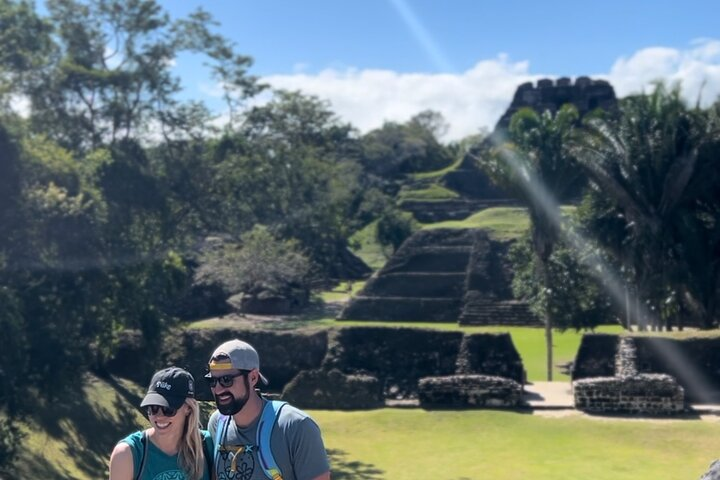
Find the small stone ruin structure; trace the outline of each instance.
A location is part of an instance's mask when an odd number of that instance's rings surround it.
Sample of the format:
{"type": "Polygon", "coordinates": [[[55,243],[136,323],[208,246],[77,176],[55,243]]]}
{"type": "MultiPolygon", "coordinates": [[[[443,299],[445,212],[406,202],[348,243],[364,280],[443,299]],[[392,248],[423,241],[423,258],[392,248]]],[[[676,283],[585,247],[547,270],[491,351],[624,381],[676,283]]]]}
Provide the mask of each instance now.
{"type": "Polygon", "coordinates": [[[594,80],[582,75],[572,83],[571,79],[566,77],[560,78],[555,81],[548,79],[540,79],[535,86],[530,82],[522,84],[518,87],[510,106],[498,121],[495,130],[508,128],[512,115],[522,108],[529,107],[540,113],[548,110],[553,114],[566,104],[573,104],[578,110],[581,118],[587,113],[599,108],[607,111],[611,111],[617,108],[617,100],[613,87],[606,80],[594,80]]]}
{"type": "Polygon", "coordinates": [[[522,400],[522,386],[512,379],[495,376],[465,374],[440,377],[426,377],[419,380],[418,387],[420,405],[426,408],[439,407],[446,408],[450,407],[461,408],[513,408],[519,406],[522,400]]]}
{"type": "Polygon", "coordinates": [[[540,320],[530,312],[527,304],[513,299],[510,283],[512,274],[506,259],[506,253],[510,243],[492,240],[485,230],[477,229],[428,229],[419,231],[407,240],[379,272],[369,279],[362,291],[349,302],[337,318],[353,320],[416,321],[457,322],[467,325],[512,325],[541,326],[540,320]]]}
{"type": "Polygon", "coordinates": [[[434,382],[444,382],[443,396],[433,396],[428,406],[468,406],[483,407],[516,406],[519,401],[524,371],[521,360],[508,334],[475,334],[465,335],[460,332],[441,332],[425,329],[369,327],[355,327],[336,330],[329,340],[328,352],[318,369],[302,372],[283,389],[282,398],[307,408],[356,408],[371,408],[382,406],[386,400],[402,401],[427,399],[428,385],[434,382]],[[503,390],[496,388],[491,392],[485,387],[484,402],[469,403],[463,399],[479,398],[483,378],[487,385],[503,383],[508,386],[503,390]],[[461,379],[477,377],[474,383],[467,383],[461,379]]]}
{"type": "Polygon", "coordinates": [[[596,377],[573,381],[573,392],[576,409],[591,413],[625,413],[643,415],[670,415],[679,413],[685,410],[685,399],[684,390],[672,376],[660,373],[639,373],[637,367],[637,353],[633,337],[621,337],[615,356],[615,375],[611,377],[596,377]]]}
{"type": "MultiPolygon", "coordinates": [[[[638,374],[665,374],[673,377],[684,390],[686,402],[696,404],[711,404],[720,403],[720,336],[693,336],[682,339],[639,334],[631,335],[635,358],[634,364],[638,374]]],[[[620,353],[620,335],[606,334],[585,334],[582,340],[575,359],[572,372],[572,381],[590,378],[617,376],[620,369],[617,365],[617,358],[620,353]]]]}

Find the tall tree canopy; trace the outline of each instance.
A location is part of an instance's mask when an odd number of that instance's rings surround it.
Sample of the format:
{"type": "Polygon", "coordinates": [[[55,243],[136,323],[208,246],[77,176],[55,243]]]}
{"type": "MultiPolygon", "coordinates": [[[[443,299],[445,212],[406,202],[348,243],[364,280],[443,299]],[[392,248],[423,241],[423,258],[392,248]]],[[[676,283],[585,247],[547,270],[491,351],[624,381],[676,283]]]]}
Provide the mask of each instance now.
{"type": "Polygon", "coordinates": [[[206,12],[198,10],[186,18],[173,21],[154,0],[48,0],[45,4],[49,16],[42,18],[33,12],[28,3],[4,0],[0,6],[0,21],[13,27],[3,33],[3,39],[15,48],[1,57],[0,62],[10,77],[24,80],[15,84],[14,93],[30,99],[33,126],[71,149],[86,149],[121,140],[146,138],[154,136],[192,135],[205,128],[209,115],[201,104],[180,101],[177,95],[181,89],[180,79],[172,74],[172,64],[181,52],[203,53],[210,61],[211,72],[225,89],[225,95],[232,107],[239,100],[257,92],[260,87],[255,78],[246,74],[252,59],[235,53],[230,42],[211,31],[212,20],[206,12]]]}
{"type": "Polygon", "coordinates": [[[682,309],[684,315],[694,315],[702,325],[709,326],[715,322],[720,278],[720,228],[718,224],[718,162],[720,158],[720,127],[716,106],[710,109],[689,108],[680,97],[679,87],[668,89],[664,84],[658,84],[651,94],[630,96],[620,102],[620,116],[616,118],[598,118],[587,121],[587,134],[580,137],[573,150],[594,186],[595,205],[610,207],[603,216],[601,209],[592,212],[588,218],[598,228],[614,227],[613,242],[605,242],[628,273],[641,302],[650,308],[636,311],[634,322],[658,326],[661,320],[670,321],[682,309]],[[608,215],[615,218],[603,221],[608,215]]]}
{"type": "Polygon", "coordinates": [[[578,118],[578,113],[575,107],[569,104],[564,106],[554,115],[548,110],[540,114],[531,109],[521,109],[512,116],[507,137],[510,143],[498,146],[491,155],[481,160],[482,165],[488,174],[527,206],[531,222],[530,233],[532,248],[536,258],[537,279],[545,295],[544,301],[538,303],[545,323],[548,380],[552,380],[552,331],[553,321],[548,303],[551,281],[548,264],[560,234],[558,200],[566,197],[578,180],[579,172],[567,148],[578,118]]]}

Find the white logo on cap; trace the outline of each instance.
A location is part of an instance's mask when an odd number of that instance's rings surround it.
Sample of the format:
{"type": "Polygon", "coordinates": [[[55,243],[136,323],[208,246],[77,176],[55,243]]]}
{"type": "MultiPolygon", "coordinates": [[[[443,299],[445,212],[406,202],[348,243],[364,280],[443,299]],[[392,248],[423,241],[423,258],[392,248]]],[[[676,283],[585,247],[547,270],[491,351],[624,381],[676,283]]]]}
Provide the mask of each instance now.
{"type": "Polygon", "coordinates": [[[156,382],[156,389],[162,388],[161,389],[171,390],[172,386],[168,383],[163,381],[160,381],[156,382]]]}

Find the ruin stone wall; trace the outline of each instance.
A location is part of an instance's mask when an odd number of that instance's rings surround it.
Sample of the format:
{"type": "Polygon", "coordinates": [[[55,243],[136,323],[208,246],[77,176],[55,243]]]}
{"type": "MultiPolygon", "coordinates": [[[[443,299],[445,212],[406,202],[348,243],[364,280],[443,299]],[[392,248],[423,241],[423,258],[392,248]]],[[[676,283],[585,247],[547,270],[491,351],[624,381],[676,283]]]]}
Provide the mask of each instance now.
{"type": "Polygon", "coordinates": [[[438,322],[456,322],[460,314],[462,303],[461,299],[445,298],[384,297],[370,297],[358,296],[348,303],[340,315],[340,319],[353,320],[419,322],[429,321],[438,322]]]}
{"type": "Polygon", "coordinates": [[[464,292],[463,286],[465,279],[465,273],[431,273],[423,272],[421,273],[394,273],[376,277],[366,284],[363,290],[363,295],[371,296],[411,297],[458,298],[462,296],[464,292]]]}
{"type": "Polygon", "coordinates": [[[571,380],[576,380],[595,377],[609,377],[615,375],[615,359],[617,351],[618,341],[618,335],[612,334],[594,334],[584,334],[582,338],[573,364],[573,368],[571,374],[571,380]]]}
{"type": "Polygon", "coordinates": [[[190,330],[179,333],[164,344],[158,360],[151,366],[146,360],[155,351],[139,341],[137,332],[127,331],[128,341],[121,357],[116,357],[105,365],[106,373],[128,378],[145,387],[154,370],[174,364],[188,369],[197,380],[197,397],[201,400],[212,400],[211,393],[206,383],[200,380],[205,375],[207,362],[215,347],[231,338],[240,338],[252,344],[260,354],[261,370],[271,383],[264,390],[277,393],[288,391],[290,396],[304,395],[310,387],[320,390],[312,395],[318,408],[326,408],[334,390],[337,394],[336,408],[370,408],[378,402],[377,398],[417,398],[418,380],[423,377],[452,375],[459,373],[507,376],[520,381],[523,373],[522,361],[508,334],[479,334],[465,335],[461,332],[440,332],[428,329],[372,327],[348,327],[317,332],[285,332],[249,329],[190,330]],[[351,398],[355,387],[362,393],[355,404],[351,398]]]}
{"type": "Polygon", "coordinates": [[[345,374],[336,369],[328,371],[318,369],[302,371],[287,384],[282,393],[282,399],[300,408],[327,409],[341,409],[345,410],[378,408],[384,406],[384,396],[381,382],[375,377],[371,375],[361,375],[345,374]]]}
{"type": "Polygon", "coordinates": [[[460,332],[440,332],[428,329],[369,327],[357,327],[349,329],[340,329],[331,338],[327,356],[322,366],[327,370],[336,369],[349,374],[366,374],[380,379],[386,397],[399,399],[416,398],[418,381],[422,377],[452,375],[458,373],[506,376],[520,382],[523,377],[522,361],[508,334],[480,334],[464,335],[460,332]]]}
{"type": "Polygon", "coordinates": [[[483,375],[453,375],[440,377],[426,377],[419,380],[418,387],[418,398],[422,407],[429,408],[437,407],[446,408],[514,408],[520,405],[522,396],[522,386],[517,382],[507,378],[483,375]]]}
{"type": "MultiPolygon", "coordinates": [[[[694,337],[680,339],[642,335],[633,335],[632,339],[636,349],[635,367],[639,373],[661,373],[673,376],[684,389],[688,401],[692,403],[717,403],[720,399],[720,336],[694,337]]],[[[616,358],[619,336],[610,334],[587,334],[583,336],[573,367],[572,380],[587,378],[616,375],[616,358]]]]}
{"type": "Polygon", "coordinates": [[[601,377],[584,379],[573,382],[573,388],[575,408],[586,412],[603,414],[612,413],[620,413],[657,416],[678,414],[685,411],[684,390],[673,377],[663,374],[640,374],[635,376],[619,377],[601,377]]]}
{"type": "Polygon", "coordinates": [[[546,79],[539,80],[535,86],[530,81],[520,85],[517,89],[511,104],[496,125],[496,130],[507,129],[513,114],[522,108],[529,107],[540,113],[548,110],[554,114],[558,110],[565,104],[573,104],[577,109],[581,117],[587,113],[599,108],[610,112],[617,108],[617,99],[613,88],[606,80],[595,80],[582,76],[576,79],[574,84],[567,76],[556,80],[546,79]]]}

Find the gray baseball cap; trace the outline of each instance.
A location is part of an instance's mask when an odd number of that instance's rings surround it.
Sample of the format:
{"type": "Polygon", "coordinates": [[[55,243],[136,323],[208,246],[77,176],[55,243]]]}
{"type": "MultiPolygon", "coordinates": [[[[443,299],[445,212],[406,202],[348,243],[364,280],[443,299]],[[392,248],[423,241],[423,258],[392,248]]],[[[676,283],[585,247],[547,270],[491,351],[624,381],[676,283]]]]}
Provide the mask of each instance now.
{"type": "MultiPolygon", "coordinates": [[[[213,353],[208,363],[208,368],[209,372],[231,369],[247,370],[260,369],[259,356],[256,350],[249,344],[238,339],[234,339],[226,342],[217,347],[213,353]]],[[[268,384],[268,380],[260,372],[260,379],[264,384],[268,384]]],[[[205,376],[211,376],[209,373],[205,376]]]]}

